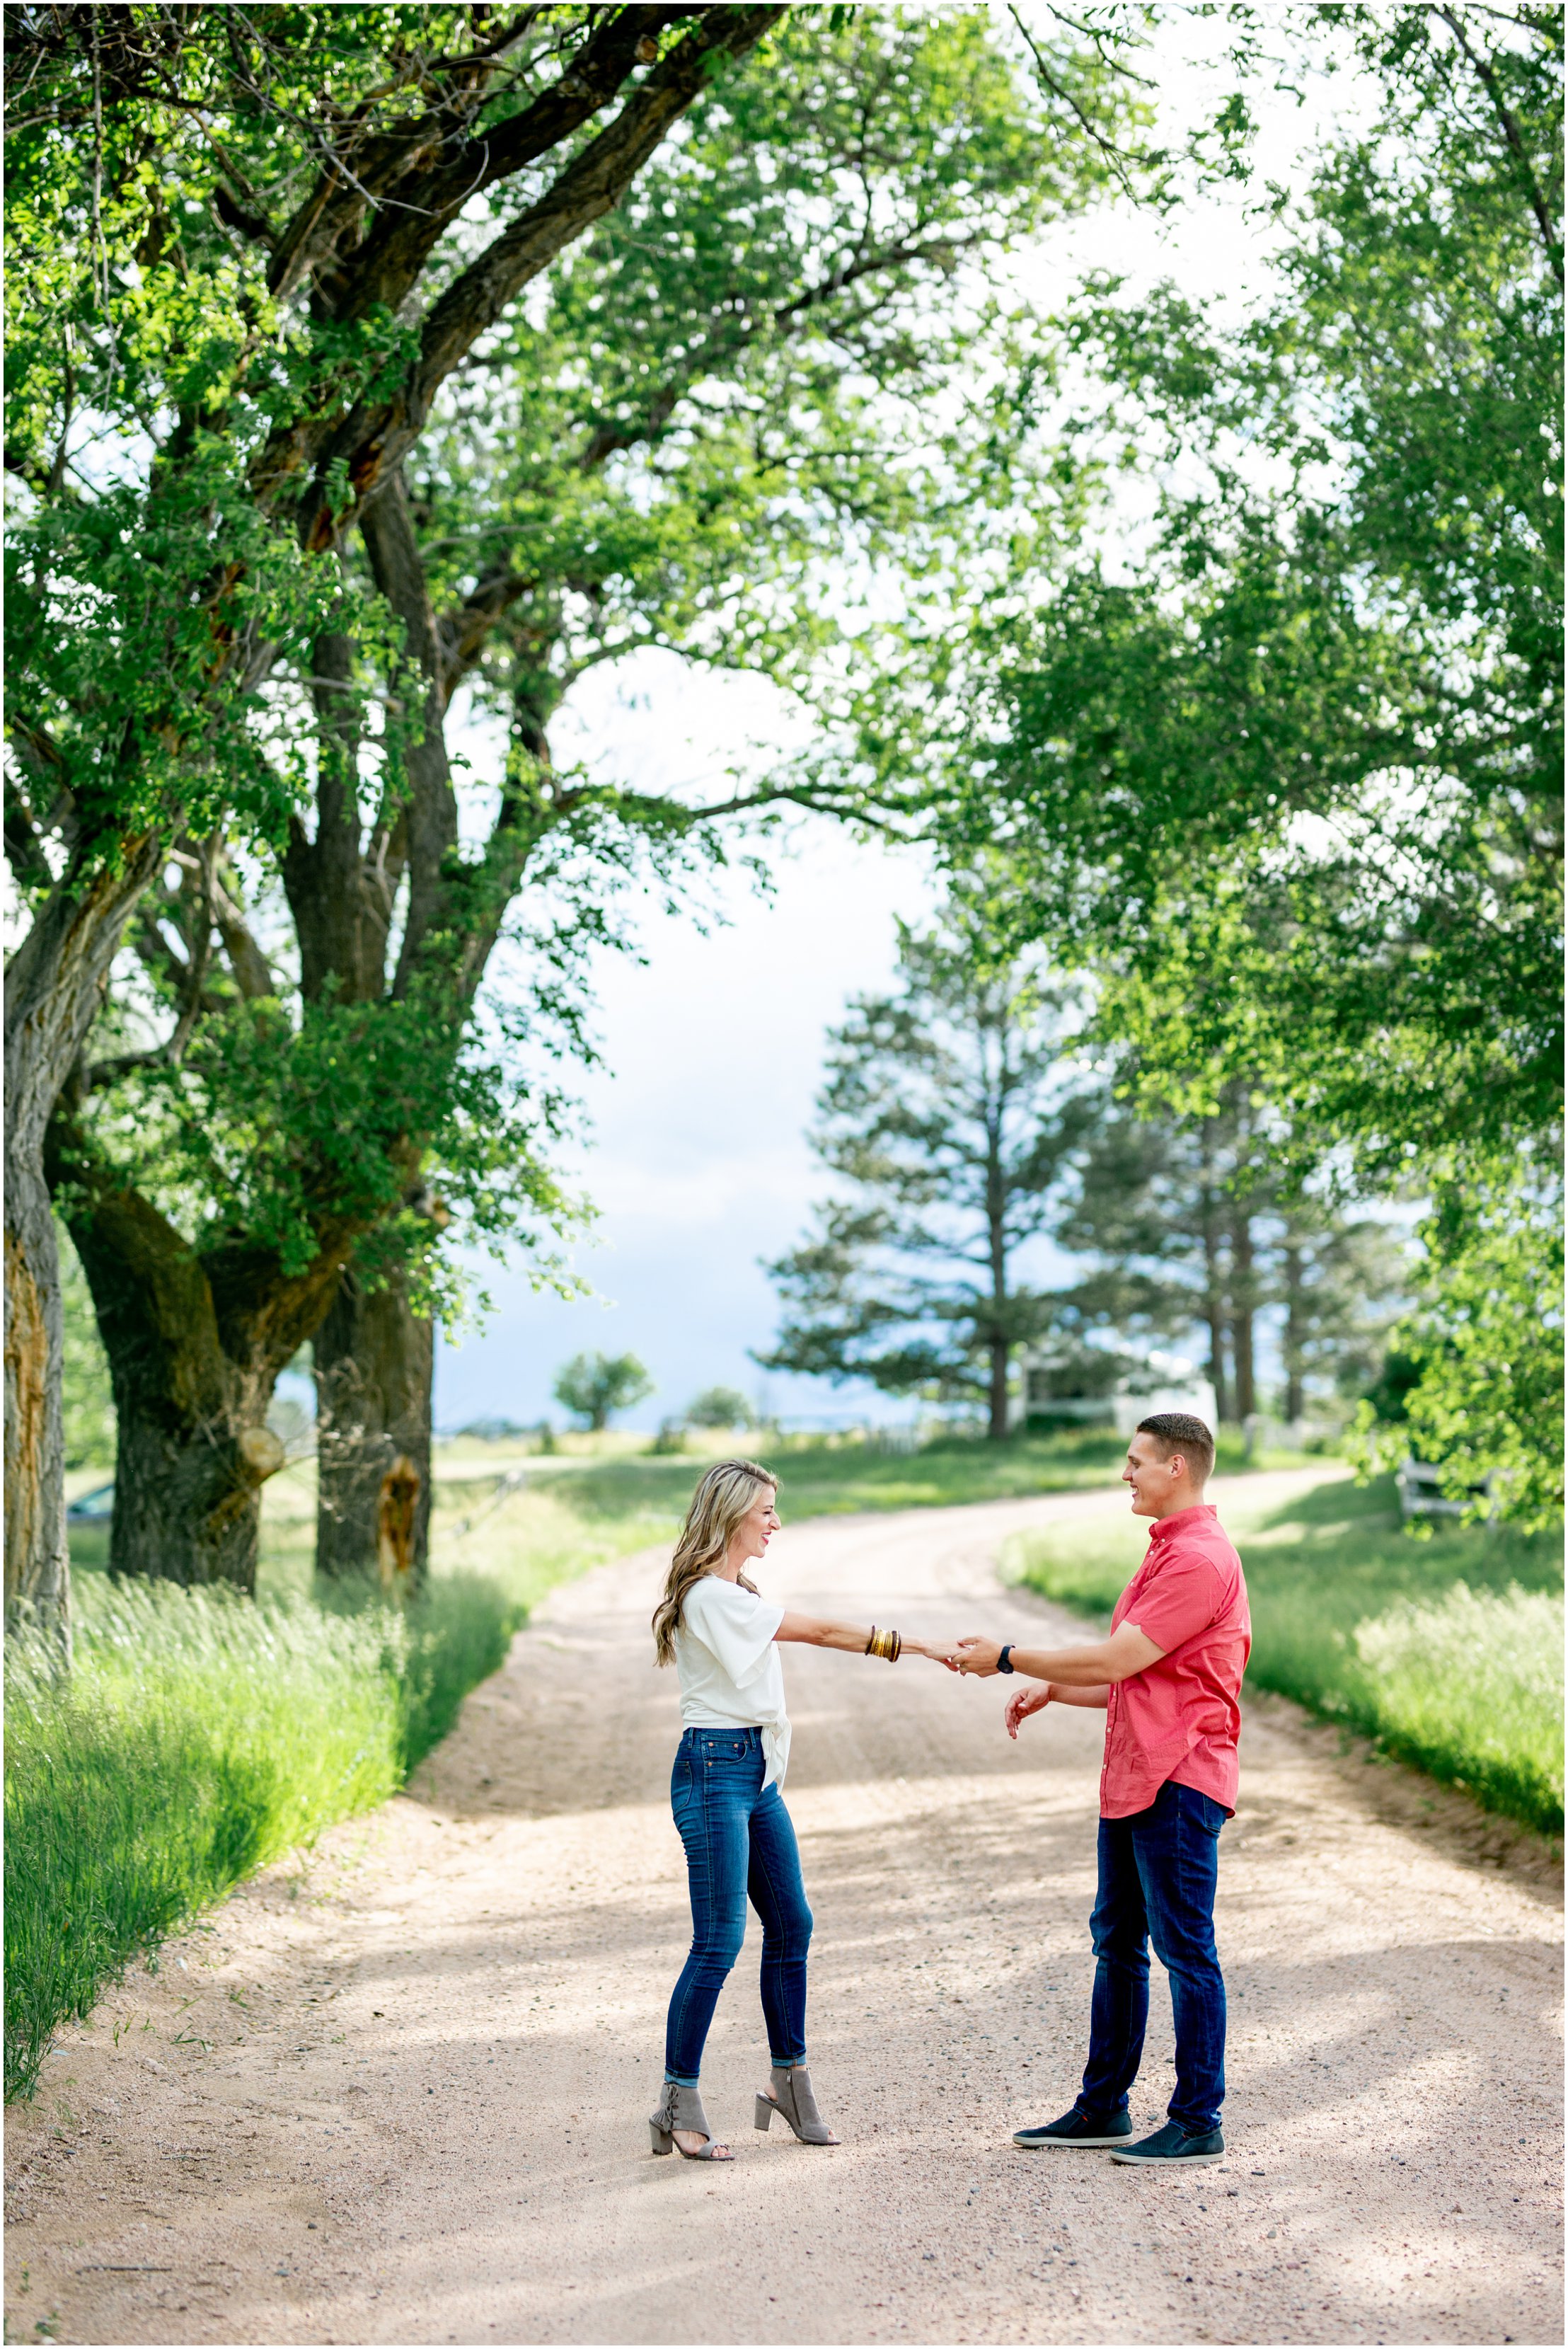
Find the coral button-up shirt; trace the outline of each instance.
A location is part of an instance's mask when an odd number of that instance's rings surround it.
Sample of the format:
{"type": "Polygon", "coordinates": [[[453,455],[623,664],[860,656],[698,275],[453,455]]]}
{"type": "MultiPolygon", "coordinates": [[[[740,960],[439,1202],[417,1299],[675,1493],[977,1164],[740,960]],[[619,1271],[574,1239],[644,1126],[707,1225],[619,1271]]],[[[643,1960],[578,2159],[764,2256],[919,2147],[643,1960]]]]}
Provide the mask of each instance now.
{"type": "Polygon", "coordinates": [[[1167,1780],[1191,1786],[1233,1811],[1237,1794],[1241,1685],[1251,1647],[1250,1614],[1242,1563],[1210,1505],[1197,1505],[1153,1525],[1143,1563],[1116,1605],[1111,1629],[1129,1619],[1165,1652],[1159,1661],[1109,1689],[1100,1804],[1103,1817],[1126,1817],[1150,1806],[1167,1780]]]}

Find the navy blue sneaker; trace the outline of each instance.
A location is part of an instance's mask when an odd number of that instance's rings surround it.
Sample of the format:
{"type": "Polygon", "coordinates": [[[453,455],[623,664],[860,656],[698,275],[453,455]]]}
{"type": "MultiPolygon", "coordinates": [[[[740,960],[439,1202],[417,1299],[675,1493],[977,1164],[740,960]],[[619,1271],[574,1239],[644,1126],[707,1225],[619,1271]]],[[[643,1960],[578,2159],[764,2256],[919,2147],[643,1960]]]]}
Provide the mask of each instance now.
{"type": "Polygon", "coordinates": [[[1202,2134],[1189,2134],[1172,2120],[1151,2136],[1112,2151],[1111,2159],[1121,2163],[1157,2165],[1199,2165],[1217,2162],[1224,2157],[1223,2135],[1218,2127],[1202,2134]]]}
{"type": "Polygon", "coordinates": [[[1130,2116],[1125,2109],[1110,2116],[1092,2116],[1075,2107],[1052,2124],[1014,2131],[1013,2143],[1025,2148],[1035,2148],[1049,2146],[1071,2146],[1082,2147],[1104,2147],[1122,2144],[1133,2135],[1130,2116]]]}

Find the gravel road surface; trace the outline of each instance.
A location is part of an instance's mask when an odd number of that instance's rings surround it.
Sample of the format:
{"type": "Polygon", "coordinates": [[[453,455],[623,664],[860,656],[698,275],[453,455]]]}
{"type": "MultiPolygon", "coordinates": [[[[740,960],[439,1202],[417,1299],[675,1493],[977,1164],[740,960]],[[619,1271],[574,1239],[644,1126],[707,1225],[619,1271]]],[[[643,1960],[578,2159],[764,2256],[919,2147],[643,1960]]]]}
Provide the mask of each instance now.
{"type": "MultiPolygon", "coordinates": [[[[1017,2152],[1008,2133],[1068,2105],[1083,2062],[1100,1721],[1055,1708],[1007,1742],[999,1684],[796,1649],[785,1660],[796,1740],[788,1790],[817,1920],[810,2037],[819,2098],[847,2142],[823,2151],[750,2130],[751,2093],[766,2080],[751,1937],[721,2005],[704,2074],[709,2113],[738,2151],[727,2169],[651,2158],[645,2119],[660,2083],[663,2011],[690,1930],[680,1853],[665,1797],[677,1714],[673,1676],[651,1670],[646,1626],[662,1564],[651,1554],[600,1570],[550,1600],[405,1796],[253,1885],[124,1983],[51,2054],[36,2102],[11,2116],[8,2338],[132,2343],[1561,2342],[1561,1886],[1542,1847],[1265,1698],[1248,1706],[1240,1807],[1222,1843],[1220,1934],[1233,2013],[1224,2166],[1175,2178],[1112,2167],[1101,2154],[1017,2152]]],[[[808,1523],[779,1537],[764,1581],[789,1605],[934,1635],[1068,1632],[1066,1616],[995,1581],[996,1546],[1014,1528],[1125,1503],[1119,1492],[808,1523]]],[[[1135,2121],[1157,2123],[1171,2082],[1170,2006],[1160,1971],[1135,2121]]],[[[1275,1478],[1281,1501],[1313,1478],[1275,1478]]]]}

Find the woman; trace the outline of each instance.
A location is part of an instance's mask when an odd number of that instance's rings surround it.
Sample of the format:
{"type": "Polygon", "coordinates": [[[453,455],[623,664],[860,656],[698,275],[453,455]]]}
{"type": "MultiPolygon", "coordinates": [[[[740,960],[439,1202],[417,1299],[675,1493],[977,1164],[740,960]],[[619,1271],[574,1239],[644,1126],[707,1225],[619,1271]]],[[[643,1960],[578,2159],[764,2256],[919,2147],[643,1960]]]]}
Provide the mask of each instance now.
{"type": "Polygon", "coordinates": [[[763,1599],[744,1571],[779,1529],[776,1477],[754,1462],[726,1459],[707,1469],[694,1495],[653,1622],[656,1661],[677,1667],[685,1729],[673,1767],[672,1808],[686,1853],[694,1938],[668,2011],[664,2094],[650,2124],[655,2153],[727,2161],[731,2150],[711,2136],[698,2088],[702,2054],[718,1995],[742,1946],[748,1897],[762,1922],[761,1997],[772,2062],[770,2088],[756,2099],[755,2125],[763,2130],[779,2113],[803,2144],[837,2144],[816,2107],[807,2067],[804,2032],[807,1952],[813,1921],[803,1890],[795,1833],[779,1792],[790,1743],[778,1643],[792,1641],[896,1661],[902,1651],[946,1661],[944,1651],[901,1640],[897,1632],[827,1621],[789,1612],[763,1599]]]}

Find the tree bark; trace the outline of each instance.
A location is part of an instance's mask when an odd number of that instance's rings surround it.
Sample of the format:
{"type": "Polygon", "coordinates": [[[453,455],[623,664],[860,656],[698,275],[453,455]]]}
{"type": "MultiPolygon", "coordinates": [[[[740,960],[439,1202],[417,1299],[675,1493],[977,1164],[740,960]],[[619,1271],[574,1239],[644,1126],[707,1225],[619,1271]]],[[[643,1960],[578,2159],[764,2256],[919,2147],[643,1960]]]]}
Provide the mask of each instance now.
{"type": "Polygon", "coordinates": [[[5,1014],[5,1509],[6,1626],[30,1619],[69,1649],[69,1582],[63,1485],[62,1329],[57,1258],[44,1159],[46,1131],[63,1087],[83,1047],[129,913],[159,865],[162,839],[150,833],[127,843],[118,864],[93,869],[88,854],[79,851],[42,906],[7,969],[5,1014]]]}
{"type": "Polygon", "coordinates": [[[1257,1303],[1254,1250],[1251,1215],[1243,1208],[1233,1213],[1231,1228],[1231,1330],[1235,1384],[1235,1407],[1237,1418],[1243,1422],[1256,1411],[1254,1363],[1254,1318],[1257,1303]]]}
{"type": "Polygon", "coordinates": [[[8,1142],[6,1153],[5,1244],[5,1628],[9,1631],[33,1622],[69,1651],[69,1578],[63,1486],[64,1430],[61,1393],[63,1330],[57,1256],[48,1191],[40,1168],[25,1151],[13,1152],[8,1142]]]}
{"type": "Polygon", "coordinates": [[[434,1324],[413,1312],[400,1280],[368,1293],[353,1269],[346,1271],[314,1342],[316,1391],[318,1488],[316,1569],[329,1578],[374,1577],[394,1592],[422,1582],[427,1572],[432,1488],[431,1402],[434,1324]]]}
{"type": "MultiPolygon", "coordinates": [[[[784,13],[780,7],[707,7],[642,83],[634,88],[613,120],[448,285],[424,319],[418,354],[399,386],[356,402],[346,415],[327,409],[282,429],[259,454],[252,471],[253,489],[265,505],[313,472],[299,506],[303,543],[318,552],[332,543],[343,526],[340,493],[330,487],[337,467],[359,502],[374,497],[421,434],[440,386],[529,283],[619,202],[642,168],[697,97],[719,56],[741,57],[758,43],[784,13]]],[[[378,300],[387,300],[388,281],[379,253],[366,255],[378,300]]],[[[358,284],[350,263],[351,278],[335,307],[352,315],[358,284]]]]}
{"type": "Polygon", "coordinates": [[[989,1396],[988,1441],[1004,1441],[1008,1434],[1008,1379],[1010,1347],[1005,1337],[993,1337],[989,1348],[989,1396]]]}
{"type": "Polygon", "coordinates": [[[989,1362],[987,1440],[1004,1442],[1008,1434],[1008,1375],[1011,1350],[1008,1282],[1007,1187],[1003,1154],[1003,1120],[1005,1113],[1005,1090],[987,1065],[985,1076],[988,1096],[984,1110],[986,1137],[985,1207],[991,1290],[991,1327],[987,1341],[989,1362]]]}
{"type": "Polygon", "coordinates": [[[92,1292],[95,1314],[108,1360],[118,1421],[117,1466],[109,1561],[112,1571],[194,1585],[225,1583],[253,1595],[258,1560],[260,1486],[284,1463],[284,1448],[264,1420],[277,1374],[318,1321],[353,1235],[335,1234],[304,1274],[287,1276],[274,1259],[238,1249],[202,1255],[150,1203],[95,1155],[67,1114],[50,1125],[47,1172],[65,1199],[67,1220],[92,1292]]]}
{"type": "Polygon", "coordinates": [[[132,1190],[105,1190],[88,1206],[74,1204],[67,1218],[89,1284],[109,1364],[118,1425],[115,1500],[108,1556],[111,1572],[164,1578],[187,1586],[222,1582],[253,1594],[258,1555],[260,1485],[283,1453],[263,1422],[271,1390],[232,1361],[222,1345],[211,1292],[199,1258],[173,1228],[132,1190]]]}
{"type": "Polygon", "coordinates": [[[1285,1418],[1293,1424],[1303,1419],[1305,1409],[1304,1373],[1305,1308],[1303,1250],[1294,1237],[1287,1237],[1283,1249],[1284,1289],[1286,1312],[1282,1345],[1285,1379],[1285,1418]]]}
{"type": "Polygon", "coordinates": [[[1204,1263],[1204,1285],[1202,1314],[1210,1337],[1210,1375],[1215,1396],[1216,1419],[1222,1423],[1231,1419],[1229,1385],[1227,1374],[1227,1323],[1224,1277],[1217,1217],[1212,1195],[1206,1188],[1202,1198],[1202,1231],[1204,1263]]]}

